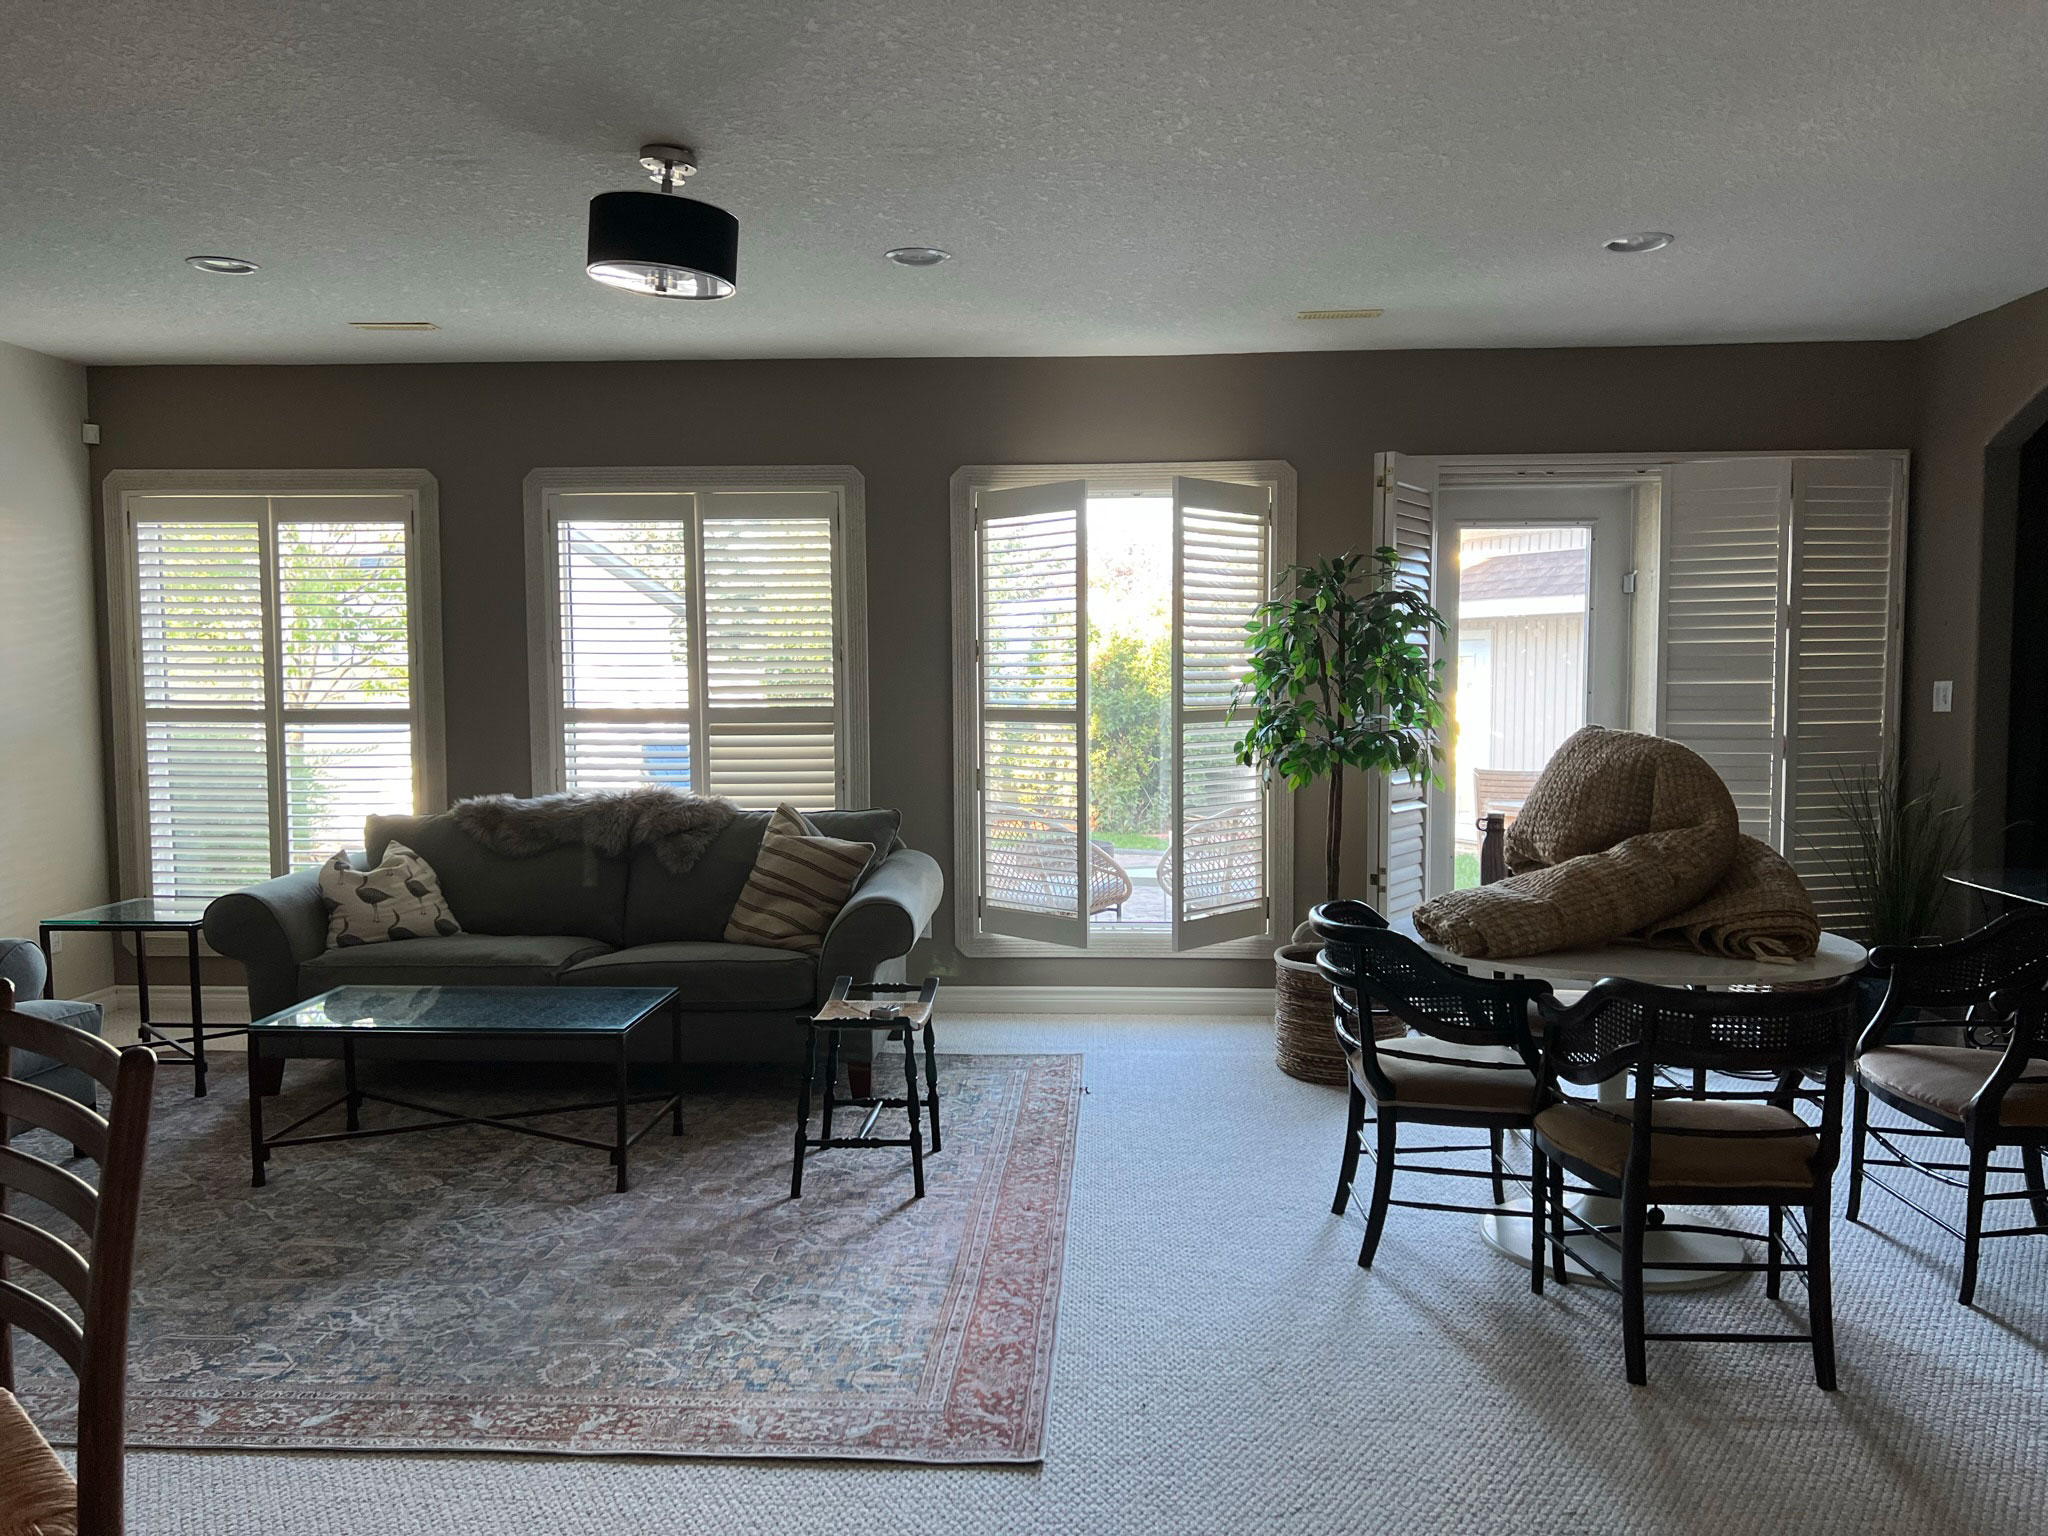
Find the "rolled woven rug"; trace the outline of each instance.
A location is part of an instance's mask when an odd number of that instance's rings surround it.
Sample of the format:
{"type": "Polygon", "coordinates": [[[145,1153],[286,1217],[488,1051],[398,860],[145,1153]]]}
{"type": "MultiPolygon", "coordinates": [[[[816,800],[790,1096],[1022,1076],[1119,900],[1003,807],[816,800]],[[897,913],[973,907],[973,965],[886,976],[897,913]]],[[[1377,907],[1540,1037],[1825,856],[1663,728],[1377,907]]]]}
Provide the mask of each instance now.
{"type": "Polygon", "coordinates": [[[1734,860],[1739,832],[1738,814],[1726,785],[1702,757],[1675,741],[1590,725],[1570,736],[1544,768],[1507,833],[1505,854],[1510,877],[1492,885],[1444,893],[1415,909],[1414,927],[1428,941],[1471,957],[1511,957],[1612,942],[1699,903],[1712,892],[1734,860]]]}
{"type": "Polygon", "coordinates": [[[1818,950],[1821,928],[1811,897],[1788,862],[1765,843],[1744,834],[1731,869],[1703,901],[1645,928],[1641,936],[1652,944],[1687,948],[1735,959],[1785,963],[1812,956],[1818,950]]]}

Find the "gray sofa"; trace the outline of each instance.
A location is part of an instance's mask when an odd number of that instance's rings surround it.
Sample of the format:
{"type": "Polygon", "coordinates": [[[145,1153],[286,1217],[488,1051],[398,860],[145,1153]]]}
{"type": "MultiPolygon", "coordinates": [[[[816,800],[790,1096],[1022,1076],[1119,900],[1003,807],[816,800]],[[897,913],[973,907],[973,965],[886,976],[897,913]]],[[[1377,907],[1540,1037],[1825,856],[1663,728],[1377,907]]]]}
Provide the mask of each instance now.
{"type": "MultiPolygon", "coordinates": [[[[27,939],[0,939],[0,975],[14,985],[17,1011],[31,1016],[70,1025],[97,1036],[102,1034],[101,1009],[94,1003],[60,999],[44,1000],[41,996],[47,975],[46,962],[37,944],[27,939]]],[[[23,1049],[16,1057],[15,1068],[18,1078],[69,1097],[89,1107],[96,1107],[95,1081],[84,1072],[23,1049]]],[[[23,1125],[9,1120],[5,1133],[10,1139],[23,1125]]]]}
{"type": "MultiPolygon", "coordinates": [[[[394,839],[419,852],[433,867],[462,933],[329,950],[316,869],[305,869],[219,897],[206,910],[203,933],[212,948],[244,965],[254,1018],[341,985],[674,986],[685,1017],[685,1051],[697,1060],[791,1060],[801,1058],[802,1025],[841,973],[862,980],[902,980],[908,951],[927,929],[944,887],[938,864],[929,856],[902,846],[898,811],[881,809],[809,813],[821,834],[876,844],[876,859],[825,937],[819,954],[724,943],[725,924],[752,870],[770,812],[743,812],[714,840],[687,876],[672,875],[646,847],[612,858],[578,844],[519,858],[492,852],[445,815],[372,817],[366,824],[364,862],[375,862],[394,839]]],[[[666,1053],[666,1032],[649,1031],[646,1051],[666,1053]]],[[[290,1053],[315,1054],[319,1047],[303,1044],[290,1053]]],[[[513,1054],[495,1042],[493,1056],[513,1054]]]]}

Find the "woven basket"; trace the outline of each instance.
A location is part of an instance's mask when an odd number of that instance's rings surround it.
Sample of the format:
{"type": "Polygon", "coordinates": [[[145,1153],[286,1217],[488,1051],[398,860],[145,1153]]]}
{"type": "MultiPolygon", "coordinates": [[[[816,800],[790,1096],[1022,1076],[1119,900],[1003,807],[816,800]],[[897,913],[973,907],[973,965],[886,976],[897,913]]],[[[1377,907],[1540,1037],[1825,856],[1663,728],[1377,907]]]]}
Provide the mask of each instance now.
{"type": "MultiPolygon", "coordinates": [[[[1275,950],[1276,980],[1275,1040],[1277,1064],[1284,1073],[1303,1081],[1342,1086],[1349,1080],[1346,1062],[1336,1037],[1330,986],[1316,965],[1317,944],[1295,942],[1275,950]]],[[[1374,1016],[1375,1037],[1385,1039],[1405,1033],[1405,1025],[1380,1012],[1374,1016]]]]}

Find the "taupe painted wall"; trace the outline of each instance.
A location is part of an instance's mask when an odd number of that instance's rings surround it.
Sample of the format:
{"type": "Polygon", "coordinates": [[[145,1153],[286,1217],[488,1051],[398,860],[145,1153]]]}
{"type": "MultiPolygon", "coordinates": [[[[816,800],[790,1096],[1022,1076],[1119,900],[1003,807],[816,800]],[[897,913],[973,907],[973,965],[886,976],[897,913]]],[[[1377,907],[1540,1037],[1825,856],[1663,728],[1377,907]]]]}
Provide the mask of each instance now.
{"type": "MultiPolygon", "coordinates": [[[[441,502],[450,792],[455,795],[528,788],[521,479],[534,466],[854,463],[866,477],[874,740],[873,799],[904,809],[906,839],[951,864],[949,477],[963,463],[1277,458],[1298,471],[1300,550],[1329,552],[1367,541],[1371,457],[1377,449],[1426,454],[1893,448],[1910,443],[1916,422],[1915,353],[1910,342],[1675,348],[1290,354],[1152,359],[859,360],[402,366],[100,368],[91,372],[91,411],[106,435],[92,458],[95,485],[114,469],[420,467],[438,476],[441,502]]],[[[1258,962],[1103,962],[958,962],[959,979],[984,984],[1096,981],[1154,985],[1270,985],[1270,967],[1258,962]]],[[[1298,899],[1317,897],[1323,810],[1307,795],[1298,816],[1298,899]]],[[[950,956],[951,911],[938,921],[939,948],[950,956]]],[[[1354,835],[1347,865],[1364,868],[1354,835]]]]}
{"type": "MultiPolygon", "coordinates": [[[[34,938],[36,921],[106,900],[108,875],[102,809],[96,602],[88,460],[79,429],[86,418],[87,371],[76,365],[0,342],[0,936],[34,938]]],[[[58,981],[68,996],[96,989],[112,979],[107,940],[78,937],[57,957],[58,981]]]]}
{"type": "Polygon", "coordinates": [[[1905,714],[1916,772],[1936,772],[1959,793],[1975,793],[1978,856],[1990,863],[1999,860],[2004,813],[2018,449],[2048,418],[2048,289],[1938,332],[1920,342],[1920,424],[1917,432],[1909,584],[1909,644],[1905,714]],[[1953,716],[1931,713],[1931,685],[1942,678],[1956,683],[1953,716]]]}

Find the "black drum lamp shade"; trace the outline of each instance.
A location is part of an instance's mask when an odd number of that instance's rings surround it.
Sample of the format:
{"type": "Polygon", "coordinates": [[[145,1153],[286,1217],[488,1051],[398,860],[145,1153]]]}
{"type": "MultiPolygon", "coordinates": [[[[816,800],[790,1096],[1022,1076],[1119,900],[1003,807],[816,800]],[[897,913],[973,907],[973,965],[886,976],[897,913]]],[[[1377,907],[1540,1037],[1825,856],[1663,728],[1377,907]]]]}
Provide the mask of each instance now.
{"type": "Polygon", "coordinates": [[[738,220],[719,207],[670,193],[615,190],[594,196],[590,202],[586,270],[594,280],[629,291],[667,298],[707,300],[730,297],[736,290],[738,220]]]}

